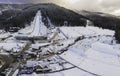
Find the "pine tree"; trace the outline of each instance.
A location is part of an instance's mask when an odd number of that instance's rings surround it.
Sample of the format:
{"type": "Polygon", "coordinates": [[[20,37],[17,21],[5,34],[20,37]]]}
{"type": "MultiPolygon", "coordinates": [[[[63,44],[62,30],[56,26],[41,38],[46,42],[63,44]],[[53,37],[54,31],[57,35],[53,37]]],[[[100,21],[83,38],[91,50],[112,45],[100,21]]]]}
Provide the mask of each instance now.
{"type": "Polygon", "coordinates": [[[115,37],[118,42],[120,42],[120,23],[116,26],[115,33],[115,37]]]}

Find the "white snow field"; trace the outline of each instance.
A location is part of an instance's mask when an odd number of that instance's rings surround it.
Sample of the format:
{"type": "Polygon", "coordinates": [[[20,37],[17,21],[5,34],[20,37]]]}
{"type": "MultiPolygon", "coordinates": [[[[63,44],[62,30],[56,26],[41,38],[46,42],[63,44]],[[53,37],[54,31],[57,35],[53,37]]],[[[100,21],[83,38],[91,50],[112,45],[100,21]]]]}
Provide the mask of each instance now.
{"type": "MultiPolygon", "coordinates": [[[[57,55],[67,62],[73,66],[75,66],[74,68],[57,72],[44,74],[38,74],[34,73],[30,75],[25,74],[19,76],[120,76],[120,44],[117,44],[114,37],[114,31],[91,26],[86,26],[88,27],[59,27],[62,33],[59,33],[57,37],[54,39],[60,39],[60,41],[58,45],[54,46],[56,49],[56,50],[60,50],[64,48],[70,44],[75,42],[74,41],[74,40],[79,37],[84,36],[85,38],[78,41],[74,44],[68,48],[68,50],[63,53],[59,55],[57,55]],[[67,38],[69,39],[65,39],[65,36],[69,37],[67,38]],[[63,40],[61,39],[64,38],[63,40]]],[[[53,65],[57,68],[59,66],[55,65],[53,65]]],[[[52,45],[51,46],[52,48],[52,45]]]]}
{"type": "Polygon", "coordinates": [[[90,26],[86,26],[88,27],[60,27],[60,28],[64,33],[64,34],[70,38],[75,38],[83,35],[87,37],[92,36],[105,35],[114,35],[114,31],[109,30],[96,27],[90,26]]]}
{"type": "MultiPolygon", "coordinates": [[[[100,29],[96,27],[91,27],[89,26],[85,28],[82,27],[76,27],[78,28],[80,29],[78,30],[74,28],[75,27],[71,28],[64,27],[70,31],[76,32],[76,30],[77,30],[80,35],[85,35],[86,37],[93,36],[95,37],[93,37],[87,38],[79,41],[74,45],[70,47],[68,51],[67,51],[61,55],[59,56],[61,57],[67,61],[73,64],[79,68],[83,69],[87,72],[89,72],[97,75],[104,76],[120,76],[120,71],[119,73],[120,67],[120,49],[117,47],[120,47],[119,45],[117,46],[115,45],[117,45],[114,40],[113,35],[114,35],[114,31],[103,29],[105,30],[101,29],[100,29]],[[86,31],[78,31],[80,30],[82,30],[81,29],[86,31]]],[[[72,37],[76,37],[79,35],[77,34],[74,35],[69,32],[68,33],[62,26],[63,31],[65,30],[65,33],[69,35],[70,39],[72,37]]],[[[77,76],[79,76],[78,74],[77,76]]]]}
{"type": "Polygon", "coordinates": [[[120,71],[120,60],[119,56],[120,54],[119,50],[116,50],[112,48],[112,46],[105,44],[97,42],[95,43],[93,43],[92,47],[89,49],[85,51],[84,51],[80,49],[69,49],[68,51],[61,55],[61,57],[68,61],[69,62],[79,67],[80,68],[81,68],[92,73],[102,76],[119,76],[120,74],[119,69],[120,71]]]}

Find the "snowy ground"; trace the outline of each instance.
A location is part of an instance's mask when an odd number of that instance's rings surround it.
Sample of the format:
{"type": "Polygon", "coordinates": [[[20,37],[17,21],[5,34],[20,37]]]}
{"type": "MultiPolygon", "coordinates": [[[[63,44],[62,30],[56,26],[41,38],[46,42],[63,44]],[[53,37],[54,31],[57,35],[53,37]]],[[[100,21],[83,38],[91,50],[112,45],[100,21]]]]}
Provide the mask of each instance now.
{"type": "MultiPolygon", "coordinates": [[[[48,65],[55,68],[57,68],[52,71],[60,70],[61,68],[61,66],[55,63],[60,62],[59,58],[68,63],[67,65],[63,65],[68,68],[72,66],[74,66],[75,67],[70,69],[58,71],[56,72],[40,74],[33,73],[29,75],[25,74],[19,75],[22,76],[98,76],[120,76],[120,71],[119,73],[120,67],[120,44],[117,44],[114,37],[114,31],[105,29],[103,29],[96,27],[88,26],[86,27],[59,27],[60,29],[60,33],[52,40],[54,40],[58,43],[55,44],[51,44],[45,48],[42,49],[50,48],[56,52],[67,47],[69,45],[75,42],[74,41],[74,40],[79,37],[84,36],[84,39],[78,41],[74,44],[67,48],[69,49],[63,53],[59,55],[46,58],[43,60],[44,65],[48,65]],[[45,60],[50,59],[51,61],[49,63],[45,60]],[[48,63],[44,63],[45,61],[48,63]],[[55,64],[50,64],[53,63],[55,64]]],[[[35,45],[31,45],[34,46],[37,48],[36,43],[35,45]]],[[[42,65],[42,61],[40,61],[41,63],[42,65]]],[[[17,71],[15,73],[19,71],[17,69],[17,71]]]]}
{"type": "MultiPolygon", "coordinates": [[[[36,42],[36,43],[31,45],[29,49],[34,48],[37,49],[39,49],[38,51],[42,51],[40,53],[43,53],[40,55],[44,55],[47,52],[51,53],[52,50],[54,53],[58,53],[57,52],[67,48],[68,50],[59,55],[55,56],[53,55],[44,59],[40,60],[40,59],[30,60],[37,62],[41,65],[46,65],[53,69],[52,70],[51,73],[38,74],[34,73],[30,75],[24,74],[26,75],[19,75],[22,76],[74,76],[72,75],[79,76],[92,76],[96,75],[105,76],[120,76],[120,71],[119,73],[120,67],[120,44],[117,44],[114,37],[114,31],[100,28],[91,26],[86,26],[88,27],[58,27],[60,30],[56,37],[55,36],[52,43],[42,43],[36,42]],[[78,41],[74,44],[73,43],[74,43],[75,39],[83,36],[85,38],[78,41]],[[63,65],[59,65],[60,63],[64,63],[62,62],[66,62],[67,63],[63,65]],[[72,45],[70,47],[68,47],[71,43],[72,45]],[[50,60],[50,62],[47,62],[47,60],[50,60]],[[40,47],[42,47],[41,50],[39,48],[40,47]],[[62,70],[65,69],[67,70],[62,70]],[[72,67],[74,68],[71,68],[72,67]]],[[[1,41],[0,44],[0,55],[9,55],[9,52],[18,52],[22,50],[25,46],[27,42],[28,41],[18,41],[13,37],[17,34],[16,33],[12,34],[8,33],[1,33],[0,36],[1,41]]],[[[27,28],[20,30],[19,33],[24,33],[25,29],[27,30],[28,29],[32,27],[27,27],[27,28]]],[[[13,76],[16,76],[19,71],[19,69],[17,69],[13,76]]],[[[27,34],[31,32],[26,30],[27,34]]],[[[33,53],[39,53],[39,52],[34,51],[36,52],[32,52],[33,53]]],[[[26,51],[29,52],[31,52],[30,50],[26,51]]],[[[54,30],[53,31],[54,33],[54,30]]]]}
{"type": "MultiPolygon", "coordinates": [[[[82,30],[87,30],[80,34],[87,36],[87,37],[92,36],[94,37],[87,38],[77,42],[77,43],[69,48],[69,50],[61,55],[60,56],[69,62],[77,66],[82,69],[86,70],[86,71],[97,75],[104,76],[119,76],[120,74],[119,69],[120,71],[120,51],[119,47],[120,48],[119,44],[116,43],[113,36],[114,35],[114,31],[106,30],[105,29],[103,30],[96,27],[87,27],[86,29],[82,28],[84,29],[82,30]]],[[[69,37],[70,37],[74,36],[72,34],[70,35],[69,33],[69,37]]],[[[76,34],[76,36],[74,35],[75,37],[79,35],[76,34]]],[[[79,29],[81,28],[80,26],[79,29]]],[[[87,76],[89,76],[88,74],[87,76]]],[[[79,31],[78,32],[79,34],[79,31]]]]}
{"type": "Polygon", "coordinates": [[[64,33],[64,34],[70,38],[74,38],[84,35],[84,36],[88,37],[91,36],[89,37],[93,36],[104,35],[114,35],[114,31],[109,30],[96,27],[88,26],[86,27],[60,27],[60,28],[64,33]],[[67,30],[66,31],[66,29],[67,29],[67,30]]]}

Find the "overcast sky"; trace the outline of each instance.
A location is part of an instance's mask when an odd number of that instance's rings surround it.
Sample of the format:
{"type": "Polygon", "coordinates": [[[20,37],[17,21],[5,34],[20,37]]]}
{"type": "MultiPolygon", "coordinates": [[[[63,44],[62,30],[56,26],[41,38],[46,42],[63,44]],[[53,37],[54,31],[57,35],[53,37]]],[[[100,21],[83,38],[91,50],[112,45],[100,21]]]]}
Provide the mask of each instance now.
{"type": "Polygon", "coordinates": [[[95,11],[99,11],[107,13],[110,13],[116,15],[120,15],[120,0],[0,0],[1,3],[49,3],[47,2],[51,3],[55,3],[61,6],[63,6],[70,9],[84,10],[95,11]]]}

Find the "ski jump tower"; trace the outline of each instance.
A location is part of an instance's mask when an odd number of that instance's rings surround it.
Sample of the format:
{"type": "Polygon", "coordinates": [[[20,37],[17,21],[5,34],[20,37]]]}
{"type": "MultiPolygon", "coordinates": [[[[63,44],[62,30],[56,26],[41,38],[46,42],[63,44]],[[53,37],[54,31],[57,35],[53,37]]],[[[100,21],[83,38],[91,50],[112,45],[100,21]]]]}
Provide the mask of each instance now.
{"type": "Polygon", "coordinates": [[[18,40],[32,40],[30,39],[35,40],[43,40],[47,39],[47,33],[48,29],[47,28],[42,21],[42,18],[41,11],[38,11],[35,17],[31,26],[32,26],[32,29],[30,33],[28,34],[19,34],[16,36],[14,37],[18,40]]]}

